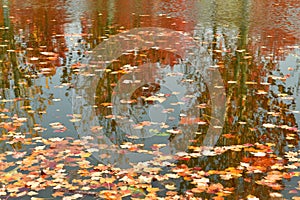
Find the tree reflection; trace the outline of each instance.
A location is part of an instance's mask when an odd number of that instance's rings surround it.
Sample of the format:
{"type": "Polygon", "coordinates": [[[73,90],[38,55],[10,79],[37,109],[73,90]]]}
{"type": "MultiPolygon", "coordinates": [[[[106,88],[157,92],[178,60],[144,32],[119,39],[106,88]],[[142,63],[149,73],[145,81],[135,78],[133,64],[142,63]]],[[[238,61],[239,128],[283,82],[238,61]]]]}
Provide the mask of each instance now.
{"type": "MultiPolygon", "coordinates": [[[[215,38],[213,48],[213,58],[220,66],[224,67],[221,71],[226,84],[228,99],[226,120],[226,124],[223,130],[224,134],[229,133],[235,136],[231,138],[222,138],[217,145],[224,146],[239,144],[271,143],[275,144],[274,151],[279,156],[284,156],[286,145],[293,143],[297,146],[297,142],[290,142],[284,139],[290,132],[289,130],[281,129],[280,128],[272,129],[263,128],[263,124],[270,123],[279,126],[286,125],[290,127],[297,126],[294,115],[288,111],[293,110],[295,106],[293,101],[285,101],[278,96],[278,91],[284,93],[289,93],[288,89],[284,86],[284,81],[276,81],[266,78],[269,72],[276,69],[278,60],[283,58],[277,56],[270,60],[262,60],[260,56],[256,57],[252,56],[255,51],[251,43],[247,43],[248,39],[248,27],[245,27],[246,21],[242,21],[239,31],[239,38],[236,44],[236,49],[228,49],[228,53],[222,53],[225,49],[219,49],[215,46],[222,46],[221,42],[216,42],[217,38],[224,38],[225,45],[230,41],[226,33],[214,31],[215,38]],[[269,92],[269,95],[258,94],[259,90],[269,92]]],[[[179,162],[184,163],[191,167],[199,166],[207,170],[211,169],[222,170],[226,169],[227,167],[238,166],[240,162],[248,158],[251,159],[250,164],[263,166],[266,165],[272,166],[279,161],[274,160],[272,155],[268,158],[253,158],[246,152],[229,152],[219,156],[211,158],[193,159],[188,162],[179,162]],[[256,163],[259,159],[261,163],[256,163]]],[[[268,196],[270,191],[263,187],[258,189],[257,184],[255,187],[255,181],[261,176],[252,174],[254,175],[249,175],[250,183],[242,182],[240,178],[230,181],[223,181],[216,176],[213,181],[218,182],[222,182],[225,186],[239,188],[235,191],[238,198],[245,198],[245,194],[251,193],[257,196],[268,196]],[[252,191],[253,186],[258,190],[252,191]]],[[[280,49],[285,47],[280,45],[276,46],[272,43],[272,48],[274,52],[280,52],[280,49]]],[[[186,185],[186,182],[181,182],[181,188],[192,188],[192,185],[186,185]]],[[[247,175],[243,174],[244,180],[246,180],[247,175]]],[[[200,196],[210,198],[208,196],[200,196]]],[[[243,12],[246,9],[242,8],[243,12]]]]}
{"type": "MultiPolygon", "coordinates": [[[[0,63],[1,69],[0,82],[1,98],[13,100],[11,104],[1,101],[1,112],[8,108],[11,113],[28,118],[28,127],[23,130],[35,135],[35,126],[41,122],[54,94],[46,93],[49,81],[59,75],[59,83],[70,84],[74,73],[78,72],[81,60],[101,42],[118,33],[137,27],[162,27],[190,33],[202,48],[206,48],[212,66],[220,71],[224,82],[227,96],[226,118],[222,136],[216,146],[229,146],[239,144],[253,145],[259,143],[272,146],[273,151],[259,159],[246,150],[238,151],[229,151],[213,157],[205,156],[198,158],[192,158],[175,163],[180,167],[187,166],[196,171],[200,168],[206,170],[225,170],[231,167],[238,167],[241,162],[250,163],[253,167],[261,166],[262,174],[243,172],[241,177],[224,181],[219,175],[211,175],[211,182],[221,182],[225,187],[235,187],[234,198],[245,198],[248,193],[262,197],[269,196],[271,189],[255,183],[268,173],[273,165],[285,163],[285,160],[276,160],[276,156],[284,157],[287,146],[298,146],[297,122],[293,112],[297,102],[290,98],[294,92],[293,88],[289,88],[286,83],[289,76],[283,74],[278,67],[278,62],[284,60],[289,52],[287,46],[295,44],[299,38],[299,11],[299,2],[273,1],[242,1],[238,0],[194,1],[137,1],[131,0],[125,1],[111,0],[85,1],[82,5],[84,10],[78,13],[73,4],[64,5],[63,1],[23,1],[20,6],[18,1],[2,1],[4,5],[0,9],[0,63]],[[63,66],[61,73],[57,74],[57,68],[63,66]],[[293,133],[293,140],[285,139],[293,133]],[[77,22],[68,24],[72,20],[77,22]],[[267,127],[273,124],[274,128],[267,127]]],[[[161,86],[167,76],[156,77],[156,70],[165,70],[172,74],[177,67],[185,76],[180,82],[186,89],[185,96],[195,96],[185,98],[185,103],[194,106],[197,102],[199,107],[191,107],[187,112],[190,116],[178,116],[170,122],[167,130],[178,131],[178,125],[187,132],[194,132],[194,126],[197,131],[190,146],[201,147],[211,119],[210,95],[200,73],[194,71],[191,63],[181,63],[181,58],[174,53],[163,50],[150,49],[144,51],[130,52],[118,58],[110,65],[98,84],[95,98],[97,115],[109,138],[116,144],[121,144],[125,141],[132,141],[129,133],[121,134],[116,120],[108,117],[113,114],[111,108],[112,104],[111,100],[117,84],[128,71],[123,66],[142,68],[147,62],[153,68],[152,73],[139,75],[146,76],[149,82],[136,89],[129,98],[131,111],[127,113],[132,114],[140,107],[140,114],[156,103],[146,99],[161,92],[161,86]]],[[[181,185],[177,190],[183,193],[195,187],[189,180],[182,179],[175,184],[181,185]]],[[[175,135],[162,136],[165,143],[172,140],[175,135]]],[[[23,127],[1,127],[6,132],[12,128],[23,129],[23,127]]],[[[135,121],[138,126],[147,119],[143,118],[135,121]]],[[[15,144],[14,148],[22,148],[21,142],[15,144]]],[[[212,198],[209,194],[199,194],[205,198],[212,198]]],[[[147,143],[149,149],[154,142],[147,143]]],[[[173,107],[165,112],[172,112],[173,107]]],[[[6,120],[1,118],[1,123],[6,120]]],[[[189,153],[194,151],[190,148],[189,153]]]]}
{"type": "MultiPolygon", "coordinates": [[[[60,32],[62,24],[58,24],[51,19],[54,16],[58,17],[59,10],[50,10],[41,4],[42,9],[33,6],[28,2],[22,2],[22,6],[14,1],[2,1],[1,10],[1,38],[0,36],[1,46],[0,63],[2,72],[0,77],[1,95],[1,109],[8,113],[8,118],[1,118],[1,127],[3,131],[3,137],[8,134],[10,138],[14,138],[14,132],[18,131],[24,133],[21,137],[25,137],[25,133],[29,133],[31,137],[37,136],[40,132],[37,128],[41,122],[49,104],[49,101],[44,93],[45,88],[47,89],[49,81],[48,77],[44,80],[46,84],[42,88],[39,84],[38,78],[40,78],[38,73],[48,76],[54,75],[56,70],[55,67],[61,64],[59,61],[64,58],[65,49],[64,43],[61,37],[57,39],[53,39],[53,35],[57,34],[56,31],[60,32]],[[14,117],[22,117],[27,119],[26,126],[15,122],[14,117]],[[10,131],[5,127],[5,123],[11,123],[15,129],[12,133],[6,133],[10,131]],[[43,12],[42,18],[37,18],[41,11],[43,12]]],[[[19,149],[25,148],[20,141],[11,145],[12,148],[19,149]]],[[[5,144],[8,149],[10,145],[5,144]]]]}

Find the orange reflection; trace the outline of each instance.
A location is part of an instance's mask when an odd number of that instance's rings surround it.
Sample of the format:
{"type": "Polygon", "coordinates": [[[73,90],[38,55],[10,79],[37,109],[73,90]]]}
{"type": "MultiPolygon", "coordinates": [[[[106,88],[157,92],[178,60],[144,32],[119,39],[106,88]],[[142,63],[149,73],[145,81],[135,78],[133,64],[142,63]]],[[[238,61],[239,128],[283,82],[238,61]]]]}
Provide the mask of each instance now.
{"type": "Polygon", "coordinates": [[[42,3],[38,1],[34,2],[26,3],[26,1],[21,3],[17,1],[11,1],[10,8],[10,13],[11,23],[13,24],[16,41],[16,46],[22,54],[18,54],[20,60],[23,64],[26,71],[38,70],[40,72],[45,75],[54,75],[56,72],[56,67],[62,65],[61,60],[65,59],[66,47],[64,37],[58,36],[64,33],[64,24],[66,21],[66,14],[59,1],[48,3],[42,3]]]}
{"type": "Polygon", "coordinates": [[[295,45],[299,42],[300,34],[300,16],[299,11],[300,5],[300,1],[287,1],[279,0],[265,1],[253,0],[251,13],[252,15],[253,21],[250,25],[250,37],[254,39],[251,44],[253,47],[253,49],[258,49],[261,51],[262,55],[266,55],[272,57],[272,59],[283,60],[286,55],[286,47],[289,45],[295,45]]]}

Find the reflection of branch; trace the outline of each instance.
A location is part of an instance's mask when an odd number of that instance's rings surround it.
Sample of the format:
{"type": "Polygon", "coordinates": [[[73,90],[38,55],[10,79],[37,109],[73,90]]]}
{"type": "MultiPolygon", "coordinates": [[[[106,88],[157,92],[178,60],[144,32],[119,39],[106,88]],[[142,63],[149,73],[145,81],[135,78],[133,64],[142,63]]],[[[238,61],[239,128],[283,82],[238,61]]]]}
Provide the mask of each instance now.
{"type": "MultiPolygon", "coordinates": [[[[207,120],[209,125],[210,123],[208,119],[213,119],[216,120],[216,122],[218,122],[219,123],[219,125],[222,125],[222,122],[218,119],[212,116],[214,116],[206,115],[206,114],[202,114],[203,117],[205,118],[205,120],[207,120]]],[[[227,102],[226,102],[227,103],[227,102]]],[[[226,105],[227,105],[227,104],[226,105]]],[[[215,125],[216,125],[216,124],[215,125]]]]}

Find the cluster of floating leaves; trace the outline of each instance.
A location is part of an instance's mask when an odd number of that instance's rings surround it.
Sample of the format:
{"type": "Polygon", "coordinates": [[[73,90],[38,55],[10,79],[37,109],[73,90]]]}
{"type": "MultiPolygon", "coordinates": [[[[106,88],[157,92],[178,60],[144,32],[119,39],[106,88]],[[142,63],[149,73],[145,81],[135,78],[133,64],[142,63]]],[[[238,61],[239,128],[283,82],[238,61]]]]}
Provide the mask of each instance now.
{"type": "MultiPolygon", "coordinates": [[[[66,199],[79,199],[85,196],[108,199],[120,199],[126,197],[152,199],[180,199],[185,198],[198,199],[199,194],[206,193],[212,195],[212,199],[225,199],[234,193],[237,188],[227,187],[219,182],[213,182],[211,176],[218,176],[225,181],[242,178],[246,182],[252,182],[272,188],[274,192],[270,192],[270,198],[282,197],[279,191],[283,188],[281,183],[284,179],[289,180],[300,175],[298,171],[300,151],[289,151],[281,158],[274,153],[273,148],[276,144],[272,143],[262,144],[258,143],[217,147],[204,147],[190,146],[190,152],[180,152],[173,156],[160,154],[158,144],[151,154],[156,155],[153,160],[132,165],[130,169],[121,169],[110,165],[94,164],[90,153],[93,149],[86,149],[85,145],[93,138],[88,137],[78,140],[71,138],[62,138],[58,137],[46,139],[41,137],[28,138],[19,133],[14,132],[13,125],[9,123],[1,123],[1,127],[9,130],[9,134],[2,136],[0,140],[10,143],[21,142],[28,147],[26,151],[11,150],[0,154],[0,177],[1,183],[0,194],[2,198],[29,196],[33,199],[43,199],[38,197],[41,191],[51,188],[53,197],[62,197],[66,199]],[[221,170],[205,170],[199,167],[189,167],[185,164],[176,164],[169,161],[175,158],[180,161],[187,161],[193,158],[206,156],[211,157],[216,157],[227,152],[242,152],[249,152],[249,156],[242,159],[238,166],[231,167],[221,170]],[[180,179],[190,182],[193,187],[181,194],[176,185],[180,179]],[[258,179],[252,179],[254,174],[261,174],[258,179]],[[167,172],[162,171],[164,167],[170,168],[167,172]]],[[[139,151],[130,142],[120,146],[129,151],[139,151]]],[[[52,123],[51,127],[57,130],[64,128],[60,123],[52,123]]],[[[13,117],[14,123],[26,122],[25,118],[13,117]]],[[[246,199],[259,199],[253,195],[249,194],[246,199]]],[[[289,193],[297,193],[299,188],[294,188],[289,193]]],[[[223,137],[230,138],[227,134],[223,137]]]]}

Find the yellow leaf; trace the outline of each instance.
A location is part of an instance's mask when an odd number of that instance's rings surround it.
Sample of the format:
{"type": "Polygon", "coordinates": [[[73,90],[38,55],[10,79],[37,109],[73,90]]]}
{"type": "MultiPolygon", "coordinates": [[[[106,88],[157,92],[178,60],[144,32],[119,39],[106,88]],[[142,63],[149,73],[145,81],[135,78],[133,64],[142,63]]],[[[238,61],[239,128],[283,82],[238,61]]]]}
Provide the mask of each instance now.
{"type": "Polygon", "coordinates": [[[91,156],[91,153],[87,153],[89,152],[85,153],[81,153],[80,155],[82,158],[86,158],[91,156]]]}
{"type": "Polygon", "coordinates": [[[161,189],[158,188],[154,188],[150,187],[146,189],[148,190],[147,191],[151,193],[152,192],[157,192],[161,189]]]}

